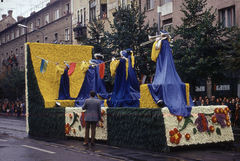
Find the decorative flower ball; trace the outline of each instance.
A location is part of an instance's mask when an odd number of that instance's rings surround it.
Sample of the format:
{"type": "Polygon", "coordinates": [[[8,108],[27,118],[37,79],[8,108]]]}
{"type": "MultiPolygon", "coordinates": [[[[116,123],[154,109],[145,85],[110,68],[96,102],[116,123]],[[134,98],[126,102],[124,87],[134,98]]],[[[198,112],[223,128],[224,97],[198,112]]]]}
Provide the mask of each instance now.
{"type": "Polygon", "coordinates": [[[73,129],[73,133],[76,133],[76,131],[77,130],[73,129]]]}
{"type": "Polygon", "coordinates": [[[103,109],[101,112],[102,117],[105,113],[105,111],[103,109]]]}
{"type": "Polygon", "coordinates": [[[212,117],[212,122],[215,123],[217,122],[217,119],[215,115],[213,116],[212,117]]]}
{"type": "Polygon", "coordinates": [[[231,125],[231,124],[228,120],[226,123],[228,127],[231,125]]]}
{"type": "Polygon", "coordinates": [[[185,137],[188,141],[190,138],[190,134],[188,132],[185,136],[185,137]]]}
{"type": "Polygon", "coordinates": [[[103,124],[101,123],[98,125],[102,128],[103,128],[103,124]]]}
{"type": "Polygon", "coordinates": [[[226,121],[230,121],[228,120],[230,119],[228,115],[226,115],[225,118],[226,121]]]}
{"type": "Polygon", "coordinates": [[[69,118],[72,118],[72,116],[73,115],[69,114],[69,118]]]}
{"type": "Polygon", "coordinates": [[[219,113],[219,109],[217,108],[215,108],[214,112],[218,114],[219,113]]]}
{"type": "Polygon", "coordinates": [[[175,134],[176,133],[172,130],[170,131],[169,132],[170,136],[174,136],[175,134]]]}
{"type": "Polygon", "coordinates": [[[226,107],[225,109],[228,113],[229,111],[229,107],[226,107]]]}
{"type": "Polygon", "coordinates": [[[214,132],[215,130],[214,126],[210,126],[209,129],[211,132],[214,132]]]}
{"type": "Polygon", "coordinates": [[[222,115],[223,113],[223,109],[221,108],[220,107],[219,111],[222,115]]]}
{"type": "Polygon", "coordinates": [[[227,110],[224,109],[223,112],[226,116],[228,114],[227,110]]]}
{"type": "Polygon", "coordinates": [[[181,121],[183,117],[181,116],[177,116],[177,120],[180,121],[181,121]]]}

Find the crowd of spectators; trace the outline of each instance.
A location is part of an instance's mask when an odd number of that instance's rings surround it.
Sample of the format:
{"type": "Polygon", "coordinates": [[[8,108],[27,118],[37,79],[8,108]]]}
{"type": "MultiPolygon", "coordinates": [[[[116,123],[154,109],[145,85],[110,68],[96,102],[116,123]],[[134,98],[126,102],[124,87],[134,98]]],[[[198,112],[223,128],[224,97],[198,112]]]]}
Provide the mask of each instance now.
{"type": "Polygon", "coordinates": [[[225,106],[229,107],[230,113],[230,117],[232,125],[232,126],[236,127],[240,127],[240,117],[238,117],[240,114],[240,109],[239,111],[240,105],[240,99],[238,97],[234,98],[229,98],[225,97],[221,98],[215,98],[215,96],[212,96],[210,100],[206,95],[204,98],[204,99],[200,96],[198,100],[197,99],[195,96],[193,101],[195,106],[201,106],[218,105],[227,105],[225,106]]]}
{"type": "Polygon", "coordinates": [[[0,113],[7,114],[7,115],[11,115],[19,117],[22,115],[25,115],[26,114],[26,110],[25,103],[20,101],[11,102],[9,101],[0,101],[0,113]]]}

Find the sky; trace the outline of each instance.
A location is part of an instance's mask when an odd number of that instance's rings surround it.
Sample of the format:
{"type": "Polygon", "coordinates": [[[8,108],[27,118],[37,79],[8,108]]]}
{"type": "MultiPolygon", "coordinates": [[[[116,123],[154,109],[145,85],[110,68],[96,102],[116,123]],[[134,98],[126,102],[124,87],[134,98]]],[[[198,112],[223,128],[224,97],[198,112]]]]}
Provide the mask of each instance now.
{"type": "Polygon", "coordinates": [[[0,20],[2,20],[2,14],[4,14],[8,15],[8,10],[13,10],[13,17],[17,22],[17,16],[29,17],[31,12],[35,11],[36,12],[45,7],[48,2],[50,2],[50,0],[0,0],[0,20]]]}

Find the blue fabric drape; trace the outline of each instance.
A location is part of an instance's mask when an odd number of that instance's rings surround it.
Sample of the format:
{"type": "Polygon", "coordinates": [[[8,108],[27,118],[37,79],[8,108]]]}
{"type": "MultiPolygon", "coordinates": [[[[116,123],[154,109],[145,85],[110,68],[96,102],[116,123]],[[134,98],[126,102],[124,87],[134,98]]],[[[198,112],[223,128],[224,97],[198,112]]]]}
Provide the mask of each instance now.
{"type": "Polygon", "coordinates": [[[161,49],[159,55],[157,59],[156,70],[154,80],[152,84],[148,84],[148,87],[151,94],[153,98],[156,103],[160,100],[164,101],[165,105],[169,110],[171,114],[178,115],[185,117],[189,116],[191,112],[192,107],[187,105],[186,96],[186,90],[185,85],[181,80],[179,76],[176,71],[172,55],[172,51],[169,44],[168,40],[166,39],[167,40],[162,40],[162,44],[161,49]]]}
{"type": "Polygon", "coordinates": [[[68,70],[66,69],[64,69],[64,73],[62,74],[60,82],[59,95],[58,99],[60,100],[71,99],[70,97],[69,88],[69,81],[68,70]]]}
{"type": "Polygon", "coordinates": [[[130,92],[131,96],[135,99],[140,99],[140,87],[136,76],[134,67],[132,67],[131,59],[131,55],[129,55],[128,58],[128,66],[129,64],[128,71],[128,76],[130,84],[130,92]]]}
{"type": "MultiPolygon", "coordinates": [[[[95,91],[96,93],[97,94],[103,98],[106,99],[108,98],[108,94],[106,93],[105,82],[104,84],[104,79],[101,79],[99,75],[99,66],[93,67],[90,64],[88,71],[87,71],[85,76],[84,81],[81,88],[79,93],[75,101],[75,107],[81,107],[84,103],[85,99],[90,98],[89,93],[90,95],[90,91],[95,91]]],[[[102,60],[93,60],[99,64],[103,62],[102,60]]],[[[101,101],[102,105],[104,105],[104,101],[101,101]]],[[[97,96],[96,97],[97,99],[97,96]]]]}
{"type": "Polygon", "coordinates": [[[127,81],[126,79],[126,60],[124,59],[120,59],[120,62],[117,68],[116,73],[114,87],[111,97],[111,99],[107,102],[109,107],[139,107],[139,100],[137,99],[134,100],[131,96],[130,91],[130,86],[129,75],[127,81]]]}

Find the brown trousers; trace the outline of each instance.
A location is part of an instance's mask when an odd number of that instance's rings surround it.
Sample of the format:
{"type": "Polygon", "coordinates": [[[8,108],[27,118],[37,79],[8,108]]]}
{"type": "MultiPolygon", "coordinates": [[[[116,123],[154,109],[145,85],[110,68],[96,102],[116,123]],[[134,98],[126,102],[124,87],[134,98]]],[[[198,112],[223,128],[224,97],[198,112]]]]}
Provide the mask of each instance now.
{"type": "Polygon", "coordinates": [[[91,126],[91,143],[94,143],[95,138],[96,126],[97,122],[90,121],[86,121],[85,123],[86,127],[85,132],[85,143],[89,143],[89,134],[90,124],[91,126]]]}

